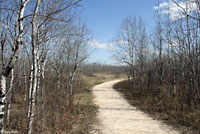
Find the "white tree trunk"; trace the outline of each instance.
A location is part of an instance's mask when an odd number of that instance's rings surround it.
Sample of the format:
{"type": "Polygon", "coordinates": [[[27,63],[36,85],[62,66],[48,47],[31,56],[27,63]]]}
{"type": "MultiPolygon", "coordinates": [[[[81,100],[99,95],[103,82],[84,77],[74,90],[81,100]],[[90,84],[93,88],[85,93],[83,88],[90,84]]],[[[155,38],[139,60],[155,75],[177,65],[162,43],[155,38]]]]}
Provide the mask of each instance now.
{"type": "Polygon", "coordinates": [[[70,95],[72,96],[74,93],[73,89],[74,91],[74,83],[76,71],[76,69],[74,70],[70,73],[69,85],[70,89],[70,95]]]}
{"type": "MultiPolygon", "coordinates": [[[[41,67],[40,60],[37,60],[37,65],[38,69],[37,76],[37,83],[36,96],[36,102],[39,98],[40,93],[41,79],[41,67]]],[[[37,101],[36,103],[38,103],[37,101]]]]}
{"type": "Polygon", "coordinates": [[[35,50],[33,50],[33,63],[31,72],[31,76],[30,76],[31,78],[29,92],[29,100],[28,115],[28,134],[31,134],[32,133],[33,123],[36,111],[36,101],[37,91],[36,93],[37,89],[38,79],[37,80],[38,72],[37,56],[37,49],[35,50]]]}
{"type": "Polygon", "coordinates": [[[1,86],[0,97],[0,134],[4,134],[3,133],[4,122],[3,124],[4,113],[6,94],[6,80],[13,68],[19,56],[19,53],[22,43],[24,31],[23,33],[23,21],[24,13],[26,5],[29,0],[21,0],[21,2],[16,19],[18,22],[15,24],[18,25],[18,32],[17,30],[15,34],[18,35],[15,42],[14,43],[14,49],[12,55],[11,55],[7,65],[6,66],[3,71],[1,77],[0,84],[1,82],[0,88],[1,86]]]}
{"type": "MultiPolygon", "coordinates": [[[[28,97],[29,95],[28,100],[28,122],[30,119],[29,120],[30,117],[32,104],[31,100],[32,96],[32,92],[33,78],[33,66],[32,64],[30,75],[30,81],[29,90],[28,95],[29,93],[28,97]]],[[[28,124],[27,128],[29,128],[29,121],[28,124]]]]}
{"type": "Polygon", "coordinates": [[[32,56],[32,70],[33,68],[31,75],[32,73],[32,79],[29,92],[29,103],[28,124],[28,134],[30,134],[32,133],[33,123],[35,117],[36,111],[36,100],[37,92],[38,76],[38,62],[37,58],[38,54],[38,50],[39,48],[36,42],[37,38],[36,38],[37,33],[36,24],[36,14],[37,14],[40,1],[41,0],[37,0],[36,3],[32,19],[32,34],[31,32],[32,38],[32,56]]]}
{"type": "Polygon", "coordinates": [[[11,101],[13,94],[12,89],[13,91],[13,86],[14,76],[14,72],[12,68],[11,74],[11,78],[10,85],[8,93],[10,94],[8,100],[7,98],[8,103],[7,101],[8,106],[7,113],[7,123],[9,126],[10,122],[10,111],[11,105],[11,101]]]}
{"type": "Polygon", "coordinates": [[[6,77],[2,75],[0,80],[1,84],[0,82],[1,86],[1,90],[0,103],[0,128],[1,126],[0,130],[0,134],[3,134],[4,120],[4,112],[5,106],[6,102],[5,104],[6,98],[6,77]]]}

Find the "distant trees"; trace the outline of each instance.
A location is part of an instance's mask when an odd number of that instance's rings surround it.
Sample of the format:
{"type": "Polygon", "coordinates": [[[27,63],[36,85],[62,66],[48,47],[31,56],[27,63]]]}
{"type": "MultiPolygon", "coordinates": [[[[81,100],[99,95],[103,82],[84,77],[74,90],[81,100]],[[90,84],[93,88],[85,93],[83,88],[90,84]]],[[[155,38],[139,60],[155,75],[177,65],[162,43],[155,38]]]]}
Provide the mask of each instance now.
{"type": "Polygon", "coordinates": [[[87,76],[92,76],[99,73],[114,74],[116,75],[116,77],[120,75],[120,74],[124,74],[125,72],[124,66],[109,65],[101,63],[91,63],[89,64],[83,64],[81,68],[82,73],[87,76]]]}

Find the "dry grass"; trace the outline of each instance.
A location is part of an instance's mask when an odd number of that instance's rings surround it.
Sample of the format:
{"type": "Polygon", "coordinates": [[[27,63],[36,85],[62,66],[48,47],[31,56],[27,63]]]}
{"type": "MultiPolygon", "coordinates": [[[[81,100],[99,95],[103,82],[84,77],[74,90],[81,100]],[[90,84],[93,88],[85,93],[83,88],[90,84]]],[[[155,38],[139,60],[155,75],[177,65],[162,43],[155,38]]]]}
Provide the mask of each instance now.
{"type": "Polygon", "coordinates": [[[96,73],[98,74],[94,74],[91,76],[82,75],[81,77],[82,81],[82,88],[79,88],[82,90],[78,90],[76,96],[75,94],[75,98],[76,102],[78,102],[81,108],[82,114],[83,116],[82,121],[77,129],[76,133],[73,134],[79,134],[78,131],[80,132],[80,130],[90,130],[86,132],[83,134],[89,133],[89,132],[94,130],[93,126],[98,123],[98,120],[96,118],[96,114],[98,110],[98,107],[93,103],[93,99],[94,97],[91,91],[92,87],[93,87],[98,84],[116,79],[122,78],[121,79],[126,77],[127,76],[123,74],[119,75],[118,76],[120,77],[116,77],[116,75],[103,73],[96,73]]]}
{"type": "Polygon", "coordinates": [[[90,76],[83,75],[82,77],[83,83],[86,83],[85,88],[89,88],[89,89],[93,87],[95,85],[100,84],[104,82],[113,80],[118,79],[122,79],[124,78],[125,80],[126,76],[125,74],[121,74],[117,75],[104,73],[97,73],[95,74],[94,74],[90,76]]]}
{"type": "Polygon", "coordinates": [[[190,108],[182,101],[181,103],[181,98],[176,98],[169,96],[167,92],[163,92],[158,94],[154,93],[150,93],[146,94],[141,92],[139,87],[135,86],[134,90],[131,82],[127,81],[123,81],[113,86],[115,89],[123,93],[124,95],[130,103],[131,104],[142,110],[146,112],[151,116],[156,119],[162,120],[162,121],[179,129],[184,133],[182,134],[200,134],[200,107],[198,106],[195,107],[191,106],[190,108]]]}
{"type": "MultiPolygon", "coordinates": [[[[92,93],[90,89],[94,86],[101,83],[108,81],[119,78],[119,76],[116,78],[116,75],[108,74],[95,74],[91,76],[84,76],[83,74],[77,82],[76,87],[75,94],[72,98],[66,97],[65,88],[57,90],[55,84],[53,85],[52,79],[48,79],[47,81],[45,90],[46,94],[44,108],[44,110],[40,111],[36,116],[34,126],[33,133],[40,134],[86,134],[93,130],[93,125],[96,121],[96,115],[98,108],[93,102],[93,97],[92,93]]],[[[6,130],[17,130],[21,134],[27,134],[26,126],[27,128],[27,104],[25,100],[25,92],[22,92],[21,88],[24,86],[18,85],[19,88],[15,89],[14,101],[11,106],[11,121],[10,125],[6,127],[6,130]]],[[[122,75],[122,77],[126,75],[122,75]]]]}

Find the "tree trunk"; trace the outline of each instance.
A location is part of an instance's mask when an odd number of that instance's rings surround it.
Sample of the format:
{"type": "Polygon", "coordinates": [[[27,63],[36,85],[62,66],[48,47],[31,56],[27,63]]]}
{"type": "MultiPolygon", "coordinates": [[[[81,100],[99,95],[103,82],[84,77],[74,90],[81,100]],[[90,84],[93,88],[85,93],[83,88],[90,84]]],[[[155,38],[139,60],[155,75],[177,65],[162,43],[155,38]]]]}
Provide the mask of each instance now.
{"type": "Polygon", "coordinates": [[[34,51],[33,62],[32,68],[30,85],[29,94],[29,101],[28,116],[28,134],[31,134],[32,132],[33,123],[35,115],[36,109],[36,95],[38,80],[37,82],[38,78],[37,80],[38,73],[37,58],[37,52],[34,51]]]}
{"type": "Polygon", "coordinates": [[[13,86],[14,76],[14,72],[12,69],[11,73],[11,77],[10,86],[8,93],[10,94],[8,99],[7,100],[7,104],[8,106],[7,111],[7,123],[9,126],[10,122],[10,109],[13,95],[13,86]]]}
{"type": "Polygon", "coordinates": [[[6,99],[6,77],[3,75],[2,74],[0,78],[0,82],[1,86],[0,84],[1,88],[0,101],[0,128],[1,126],[0,130],[0,134],[3,134],[4,120],[4,113],[5,107],[6,101],[5,103],[6,99]]]}
{"type": "Polygon", "coordinates": [[[44,84],[45,76],[45,59],[42,60],[41,71],[42,84],[41,87],[41,101],[40,110],[42,121],[42,128],[46,127],[45,126],[44,121],[44,115],[45,101],[45,82],[44,84]]]}
{"type": "Polygon", "coordinates": [[[72,70],[74,71],[70,73],[69,88],[70,86],[70,95],[72,96],[74,93],[73,89],[74,91],[74,82],[76,70],[72,70]]]}
{"type": "Polygon", "coordinates": [[[0,134],[4,134],[3,133],[4,122],[3,124],[4,113],[6,94],[6,82],[7,78],[12,70],[19,56],[19,53],[22,43],[24,31],[23,33],[23,22],[24,12],[26,5],[29,0],[21,0],[21,5],[20,5],[18,13],[16,18],[18,26],[18,31],[16,31],[16,36],[18,33],[18,35],[15,42],[14,43],[14,47],[13,54],[11,55],[8,63],[4,69],[0,78],[0,84],[1,89],[0,94],[0,134]]]}
{"type": "Polygon", "coordinates": [[[37,36],[36,19],[36,15],[38,11],[39,3],[40,5],[40,0],[37,0],[36,3],[34,10],[33,16],[32,19],[32,31],[31,35],[32,51],[32,70],[33,68],[31,75],[32,73],[32,79],[29,92],[29,102],[28,125],[28,134],[31,134],[32,132],[33,126],[33,122],[35,117],[36,111],[36,102],[37,92],[38,76],[38,61],[37,59],[39,47],[36,41],[37,41],[37,36]]]}

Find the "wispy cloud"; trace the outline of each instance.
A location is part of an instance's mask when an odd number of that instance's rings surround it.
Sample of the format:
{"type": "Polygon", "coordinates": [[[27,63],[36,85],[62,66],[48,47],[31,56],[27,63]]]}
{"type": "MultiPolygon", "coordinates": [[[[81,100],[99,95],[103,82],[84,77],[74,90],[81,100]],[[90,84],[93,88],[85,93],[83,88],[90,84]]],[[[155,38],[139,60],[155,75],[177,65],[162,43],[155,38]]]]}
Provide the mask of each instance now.
{"type": "Polygon", "coordinates": [[[195,0],[189,0],[188,3],[181,1],[178,2],[177,0],[175,4],[172,0],[170,0],[167,2],[165,1],[161,3],[157,6],[153,7],[155,10],[159,10],[162,14],[168,14],[170,15],[170,19],[175,20],[180,19],[186,17],[183,11],[184,8],[186,12],[186,7],[187,9],[187,14],[189,14],[194,11],[197,10],[197,6],[195,2],[193,1],[195,0]]]}
{"type": "Polygon", "coordinates": [[[101,49],[115,50],[115,48],[113,44],[114,43],[103,43],[97,40],[90,40],[89,42],[89,46],[90,45],[96,48],[101,49]]]}
{"type": "Polygon", "coordinates": [[[169,5],[168,4],[167,2],[162,2],[164,3],[159,4],[159,6],[152,7],[156,10],[160,9],[163,8],[164,8],[169,5]]]}
{"type": "Polygon", "coordinates": [[[118,40],[117,43],[122,44],[128,44],[128,41],[124,40],[118,40]]]}

